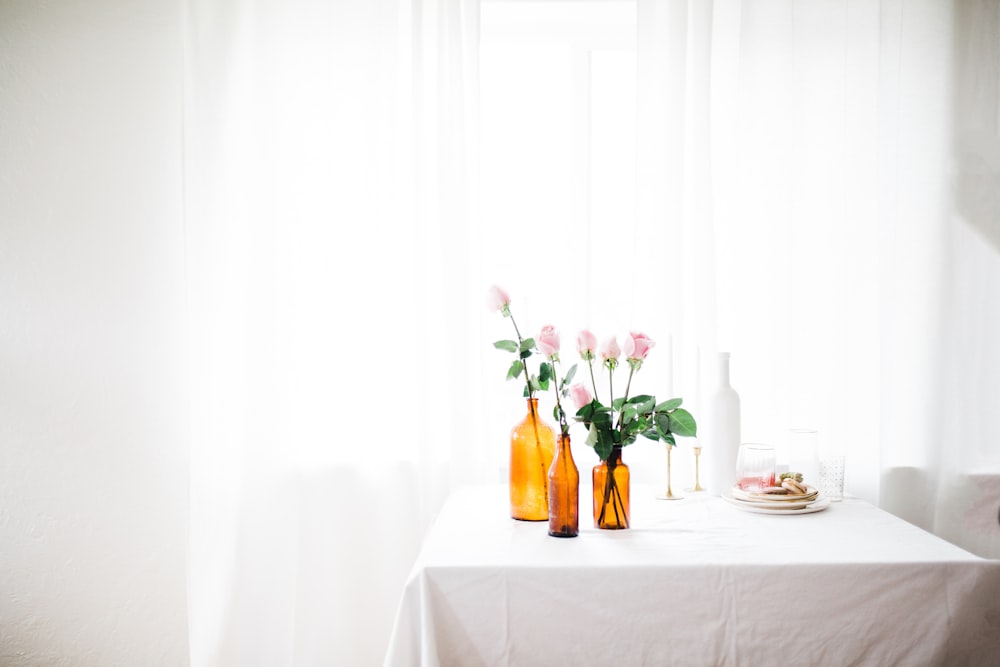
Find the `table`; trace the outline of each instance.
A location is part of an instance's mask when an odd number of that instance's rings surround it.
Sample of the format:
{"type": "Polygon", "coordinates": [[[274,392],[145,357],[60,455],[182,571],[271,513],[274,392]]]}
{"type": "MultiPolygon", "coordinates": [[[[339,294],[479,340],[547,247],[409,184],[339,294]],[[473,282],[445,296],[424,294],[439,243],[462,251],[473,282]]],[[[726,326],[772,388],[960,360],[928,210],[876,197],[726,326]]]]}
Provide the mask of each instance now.
{"type": "Polygon", "coordinates": [[[592,528],[588,483],[581,485],[581,532],[576,539],[549,538],[546,524],[510,520],[505,485],[461,488],[449,498],[426,539],[403,594],[385,661],[386,666],[567,665],[1000,665],[1000,562],[978,558],[861,500],[848,498],[819,513],[779,516],[746,513],[717,497],[698,494],[679,501],[655,500],[655,488],[632,488],[632,529],[602,532],[592,528]]]}

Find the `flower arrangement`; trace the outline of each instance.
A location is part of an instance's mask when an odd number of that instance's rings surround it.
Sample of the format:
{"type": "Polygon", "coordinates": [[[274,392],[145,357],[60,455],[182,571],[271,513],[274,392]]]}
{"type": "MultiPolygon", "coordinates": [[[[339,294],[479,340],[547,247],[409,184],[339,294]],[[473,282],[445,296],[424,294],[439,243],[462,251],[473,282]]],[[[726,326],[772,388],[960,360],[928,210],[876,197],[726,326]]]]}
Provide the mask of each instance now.
{"type": "MultiPolygon", "coordinates": [[[[510,296],[501,288],[495,285],[487,291],[487,306],[492,310],[497,310],[506,318],[510,319],[514,328],[517,340],[502,340],[494,342],[494,347],[517,355],[507,371],[507,380],[516,379],[523,373],[525,382],[523,394],[524,398],[533,398],[536,391],[549,389],[552,379],[557,377],[556,365],[559,361],[560,339],[558,331],[551,325],[545,325],[535,338],[523,338],[510,309],[510,296]],[[540,362],[538,374],[531,374],[527,367],[527,360],[536,352],[540,353],[547,360],[540,362]]],[[[569,433],[569,424],[559,398],[568,396],[568,387],[576,372],[577,366],[574,364],[556,386],[556,404],[552,414],[559,424],[561,433],[565,435],[569,433]]]]}
{"type": "Polygon", "coordinates": [[[577,408],[576,418],[588,428],[587,444],[593,447],[602,461],[607,461],[614,447],[623,447],[635,442],[639,435],[655,441],[662,441],[671,446],[676,446],[675,436],[695,437],[697,430],[695,419],[689,412],[681,407],[683,400],[677,397],[657,404],[655,396],[644,394],[629,397],[633,377],[641,368],[650,350],[656,343],[642,332],[631,332],[620,348],[615,337],[608,338],[598,347],[593,333],[585,329],[578,336],[577,342],[579,355],[588,364],[593,394],[581,382],[570,386],[569,393],[577,408]],[[606,406],[600,402],[594,370],[594,361],[599,357],[608,374],[608,392],[610,403],[606,406]],[[619,398],[614,397],[614,375],[623,353],[629,368],[624,394],[619,398]]]}
{"type": "MultiPolygon", "coordinates": [[[[597,469],[594,476],[595,523],[605,528],[605,513],[610,506],[614,515],[611,527],[628,527],[627,494],[627,468],[620,460],[620,449],[635,442],[640,435],[651,440],[664,442],[670,447],[676,446],[676,436],[695,437],[698,429],[694,417],[682,407],[682,398],[672,398],[660,403],[650,394],[630,395],[633,377],[642,367],[655,342],[643,332],[631,331],[620,347],[613,335],[598,345],[596,336],[588,329],[578,333],[577,348],[580,358],[587,363],[590,379],[590,389],[582,383],[571,384],[577,369],[576,363],[556,385],[556,403],[553,413],[563,435],[568,435],[570,425],[560,397],[569,398],[575,405],[575,419],[587,428],[586,444],[592,447],[606,468],[599,487],[597,469]],[[608,404],[601,402],[594,367],[597,359],[607,372],[608,404]],[[620,397],[615,396],[615,374],[623,357],[629,369],[624,391],[620,397]],[[619,465],[625,481],[619,483],[616,469],[619,465]]],[[[556,328],[548,324],[533,338],[523,338],[511,312],[509,294],[494,285],[487,294],[487,305],[512,321],[517,340],[497,340],[493,346],[516,355],[507,372],[508,381],[524,375],[524,397],[532,399],[538,390],[547,390],[558,375],[560,336],[556,328]],[[527,362],[536,352],[544,357],[534,375],[528,370],[527,362]]]]}
{"type": "Polygon", "coordinates": [[[655,342],[642,332],[631,332],[620,348],[615,337],[608,338],[598,347],[593,333],[584,329],[577,338],[579,356],[588,363],[593,396],[584,384],[573,384],[569,390],[577,409],[576,416],[588,429],[587,445],[592,446],[606,467],[606,474],[594,477],[595,522],[599,527],[627,528],[629,524],[627,502],[628,489],[622,490],[615,470],[620,464],[620,449],[634,442],[640,434],[650,440],[666,442],[669,447],[676,446],[675,436],[695,437],[697,428],[693,416],[681,407],[682,399],[676,398],[658,403],[653,395],[642,394],[630,397],[632,378],[641,367],[655,342]],[[593,366],[598,356],[608,373],[608,394],[610,403],[606,406],[600,402],[593,366]],[[614,375],[623,353],[629,368],[624,394],[616,399],[614,392],[614,375]]]}

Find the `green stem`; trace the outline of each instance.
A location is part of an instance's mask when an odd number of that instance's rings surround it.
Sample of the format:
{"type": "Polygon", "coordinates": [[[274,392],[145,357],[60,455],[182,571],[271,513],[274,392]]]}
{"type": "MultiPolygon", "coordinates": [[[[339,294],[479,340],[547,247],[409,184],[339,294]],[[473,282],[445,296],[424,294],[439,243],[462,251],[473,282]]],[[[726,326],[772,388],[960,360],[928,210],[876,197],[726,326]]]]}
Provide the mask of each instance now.
{"type": "Polygon", "coordinates": [[[508,312],[512,323],[515,329],[516,334],[518,338],[519,344],[522,340],[522,337],[517,326],[513,316],[510,312],[508,307],[508,312]]]}
{"type": "MultiPolygon", "coordinates": [[[[623,512],[625,511],[624,502],[620,492],[620,488],[616,483],[614,487],[615,494],[617,498],[617,502],[615,506],[616,510],[616,517],[621,525],[622,522],[617,510],[618,506],[621,506],[623,512]]],[[[626,513],[624,516],[624,525],[627,529],[629,526],[628,516],[626,513]]]]}
{"type": "Polygon", "coordinates": [[[535,404],[534,399],[529,397],[528,402],[535,439],[536,451],[540,465],[542,474],[542,487],[545,499],[546,507],[548,504],[548,483],[547,476],[548,472],[546,468],[538,432],[538,415],[535,404]]]}
{"type": "MultiPolygon", "coordinates": [[[[513,316],[508,307],[507,313],[515,329],[515,331],[518,341],[518,359],[521,359],[523,367],[522,371],[524,374],[526,384],[526,388],[529,398],[533,398],[533,393],[530,382],[530,376],[527,365],[520,355],[521,353],[521,344],[523,343],[523,339],[520,333],[513,316]]],[[[536,434],[536,443],[537,441],[537,432],[536,434]]]]}
{"type": "MultiPolygon", "coordinates": [[[[622,410],[624,409],[625,402],[627,402],[630,389],[631,380],[634,373],[634,368],[630,367],[630,371],[625,392],[623,399],[622,410]]],[[[622,411],[619,411],[619,415],[618,424],[616,428],[620,431],[622,424],[622,411]]]]}
{"type": "MultiPolygon", "coordinates": [[[[599,524],[605,521],[607,506],[611,504],[618,525],[622,525],[622,516],[619,511],[619,504],[624,512],[624,502],[615,478],[615,471],[620,454],[620,446],[617,453],[613,449],[612,454],[606,462],[608,470],[604,486],[604,492],[602,505],[598,520],[599,524]],[[612,493],[616,499],[612,500],[612,493]]],[[[623,525],[628,529],[627,514],[623,525]]]]}
{"type": "Polygon", "coordinates": [[[630,390],[630,386],[632,377],[634,373],[634,369],[630,366],[630,372],[625,392],[625,401],[627,401],[630,390]]]}
{"type": "Polygon", "coordinates": [[[595,378],[593,370],[593,361],[591,358],[588,362],[588,366],[592,382],[592,386],[594,390],[594,399],[599,401],[595,378]]]}
{"type": "Polygon", "coordinates": [[[613,385],[613,374],[614,370],[610,365],[608,366],[609,372],[609,383],[610,401],[610,405],[613,409],[614,398],[613,385]]]}
{"type": "Polygon", "coordinates": [[[556,404],[560,429],[560,432],[564,435],[568,434],[568,425],[565,414],[560,401],[560,388],[556,366],[555,356],[549,358],[549,362],[551,366],[552,377],[551,379],[555,384],[556,404]]]}

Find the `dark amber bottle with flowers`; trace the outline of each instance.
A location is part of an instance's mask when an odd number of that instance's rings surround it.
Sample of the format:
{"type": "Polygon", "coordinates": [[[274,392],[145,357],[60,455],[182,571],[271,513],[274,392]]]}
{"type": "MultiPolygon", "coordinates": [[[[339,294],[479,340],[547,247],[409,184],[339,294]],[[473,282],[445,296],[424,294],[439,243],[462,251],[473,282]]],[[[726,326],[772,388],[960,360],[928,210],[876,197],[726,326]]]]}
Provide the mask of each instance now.
{"type": "Polygon", "coordinates": [[[559,425],[559,444],[548,474],[548,503],[549,535],[556,537],[576,537],[579,529],[579,473],[572,456],[568,421],[559,396],[566,396],[568,391],[567,387],[576,370],[576,365],[572,366],[564,379],[558,380],[557,365],[559,361],[560,336],[553,326],[546,325],[536,337],[538,350],[547,357],[547,364],[542,365],[545,375],[552,379],[556,379],[556,404],[554,413],[559,425]]]}
{"type": "Polygon", "coordinates": [[[621,446],[614,446],[607,460],[595,466],[592,472],[594,528],[613,530],[630,528],[630,473],[628,467],[621,461],[621,446]]]}
{"type": "Polygon", "coordinates": [[[648,353],[655,343],[642,332],[631,332],[621,348],[614,337],[607,338],[598,348],[594,334],[584,329],[578,337],[578,350],[582,359],[588,363],[593,397],[583,385],[571,385],[569,392],[577,406],[576,416],[588,429],[587,444],[593,446],[601,461],[592,471],[594,524],[596,528],[613,530],[629,528],[631,523],[629,494],[630,474],[628,467],[622,461],[622,448],[636,441],[638,435],[654,441],[662,441],[671,446],[675,444],[675,435],[695,437],[697,426],[692,415],[681,407],[682,399],[676,398],[658,403],[654,396],[646,394],[630,395],[633,375],[641,368],[648,353]],[[597,399],[597,385],[593,368],[598,356],[608,373],[609,404],[605,406],[597,399]],[[623,354],[630,368],[623,396],[614,398],[614,373],[623,354]]]}

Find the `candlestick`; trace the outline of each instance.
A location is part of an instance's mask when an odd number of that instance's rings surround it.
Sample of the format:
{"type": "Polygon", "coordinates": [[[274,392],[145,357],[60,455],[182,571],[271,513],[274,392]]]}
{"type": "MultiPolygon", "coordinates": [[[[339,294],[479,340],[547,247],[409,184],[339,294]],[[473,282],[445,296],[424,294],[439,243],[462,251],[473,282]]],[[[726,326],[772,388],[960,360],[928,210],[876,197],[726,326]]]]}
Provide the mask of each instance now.
{"type": "Polygon", "coordinates": [[[699,459],[702,448],[701,446],[694,446],[693,448],[695,460],[695,483],[694,487],[685,489],[685,491],[692,492],[704,492],[705,488],[700,486],[699,475],[699,459]]]}
{"type": "Polygon", "coordinates": [[[683,496],[673,494],[671,483],[671,454],[673,447],[667,443],[666,447],[667,451],[667,486],[666,493],[661,496],[657,496],[658,499],[669,500],[674,500],[683,499],[683,496]]]}

